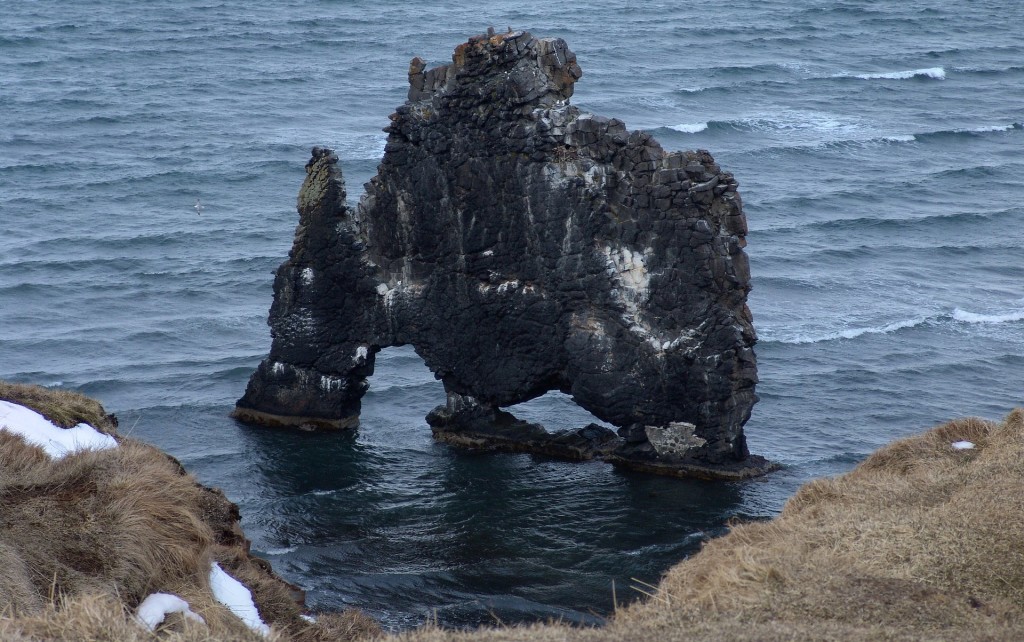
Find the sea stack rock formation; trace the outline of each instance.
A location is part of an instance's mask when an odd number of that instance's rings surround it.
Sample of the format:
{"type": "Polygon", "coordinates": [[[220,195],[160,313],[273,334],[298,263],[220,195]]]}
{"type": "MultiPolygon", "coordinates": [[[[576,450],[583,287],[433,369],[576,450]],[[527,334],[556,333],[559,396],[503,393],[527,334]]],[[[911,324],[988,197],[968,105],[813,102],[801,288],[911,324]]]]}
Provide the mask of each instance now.
{"type": "Polygon", "coordinates": [[[376,353],[384,347],[411,344],[446,389],[448,401],[427,417],[437,439],[468,447],[535,452],[578,459],[600,458],[635,469],[684,476],[740,479],[767,471],[772,465],[748,453],[742,428],[756,400],[755,333],[746,300],[751,278],[743,240],[747,230],[736,180],[706,152],[667,152],[646,132],[628,130],[622,121],[584,113],[567,102],[582,72],[564,41],[517,32],[474,37],[454,51],[452,64],[428,70],[418,57],[409,66],[409,100],[392,114],[384,158],[357,208],[349,208],[338,159],[330,149],[315,148],[297,201],[300,219],[290,256],[276,274],[270,319],[273,341],[269,357],[259,365],[233,415],[261,424],[343,428],[356,425],[376,353]],[[554,435],[501,409],[559,389],[618,432],[594,425],[554,435]]]}

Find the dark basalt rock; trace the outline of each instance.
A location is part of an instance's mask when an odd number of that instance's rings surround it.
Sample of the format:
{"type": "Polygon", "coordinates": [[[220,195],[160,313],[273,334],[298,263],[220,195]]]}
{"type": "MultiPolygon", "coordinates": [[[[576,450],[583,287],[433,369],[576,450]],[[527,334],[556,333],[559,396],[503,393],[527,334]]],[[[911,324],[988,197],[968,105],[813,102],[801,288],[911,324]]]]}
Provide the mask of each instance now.
{"type": "Polygon", "coordinates": [[[564,41],[514,32],[473,38],[455,50],[452,64],[428,70],[418,57],[409,66],[409,100],[391,115],[385,156],[357,208],[349,209],[337,157],[328,149],[315,148],[298,199],[300,219],[290,257],[277,271],[270,318],[273,340],[270,356],[258,366],[234,416],[263,424],[332,427],[354,426],[378,350],[410,343],[444,385],[450,400],[427,417],[437,439],[470,447],[537,452],[577,459],[600,457],[626,466],[670,474],[740,478],[766,471],[770,464],[748,454],[742,428],[756,399],[755,333],[746,300],[751,283],[744,239],[747,229],[735,178],[720,168],[708,152],[666,152],[647,132],[627,130],[624,122],[583,113],[567,103],[581,71],[564,41]],[[499,410],[552,390],[564,391],[595,416],[620,428],[618,437],[595,426],[557,436],[499,410]]]}

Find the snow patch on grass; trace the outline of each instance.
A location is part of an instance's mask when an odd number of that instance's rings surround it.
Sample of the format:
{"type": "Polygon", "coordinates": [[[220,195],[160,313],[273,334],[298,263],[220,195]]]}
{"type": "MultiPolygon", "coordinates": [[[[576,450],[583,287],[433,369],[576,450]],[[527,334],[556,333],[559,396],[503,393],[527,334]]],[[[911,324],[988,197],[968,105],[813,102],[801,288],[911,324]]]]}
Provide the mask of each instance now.
{"type": "Polygon", "coordinates": [[[6,401],[0,400],[0,429],[21,436],[27,443],[41,447],[52,459],[60,459],[68,455],[85,450],[103,450],[117,447],[117,441],[111,436],[100,432],[88,424],[80,423],[72,428],[66,429],[55,425],[39,413],[24,406],[6,401]]]}
{"type": "Polygon", "coordinates": [[[152,593],[139,606],[136,613],[136,617],[140,624],[153,632],[163,621],[167,615],[173,613],[180,613],[188,619],[205,624],[204,619],[190,609],[189,603],[176,595],[165,593],[152,593]]]}
{"type": "Polygon", "coordinates": [[[270,629],[261,618],[256,607],[249,590],[237,580],[229,575],[216,563],[212,563],[209,579],[211,589],[216,600],[227,608],[246,624],[249,628],[266,636],[270,634],[270,629]]]}

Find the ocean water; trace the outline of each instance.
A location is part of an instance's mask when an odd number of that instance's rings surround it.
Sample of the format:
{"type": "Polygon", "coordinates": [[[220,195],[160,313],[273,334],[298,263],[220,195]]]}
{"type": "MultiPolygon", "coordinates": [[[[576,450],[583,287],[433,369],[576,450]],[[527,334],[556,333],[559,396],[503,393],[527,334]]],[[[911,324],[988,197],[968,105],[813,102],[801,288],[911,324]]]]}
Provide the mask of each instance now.
{"type": "MultiPolygon", "coordinates": [[[[283,576],[303,587],[316,610],[359,606],[395,629],[432,619],[453,626],[559,618],[597,624],[620,602],[726,528],[726,520],[771,518],[801,482],[844,472],[882,444],[960,415],[1000,418],[1021,402],[1024,376],[1024,38],[1024,4],[986,0],[741,0],[723,5],[637,1],[438,3],[183,0],[160,3],[6,2],[0,12],[0,378],[70,388],[96,397],[120,417],[122,431],[165,448],[205,483],[221,487],[239,506],[252,544],[283,576]],[[271,300],[271,272],[287,255],[296,222],[295,198],[311,146],[328,144],[339,152],[353,201],[383,153],[386,116],[405,99],[407,61],[417,54],[433,65],[447,61],[454,46],[491,25],[566,38],[585,72],[572,101],[583,108],[653,132],[667,149],[707,148],[740,181],[748,218],[762,396],[747,427],[751,450],[785,464],[784,470],[754,482],[713,484],[622,473],[600,463],[570,464],[524,455],[473,455],[433,443],[423,416],[444,398],[441,386],[408,348],[381,352],[357,434],[299,434],[244,427],[226,417],[271,341],[265,321],[271,300]]],[[[556,427],[581,426],[589,418],[564,396],[548,395],[518,413],[556,427]]]]}

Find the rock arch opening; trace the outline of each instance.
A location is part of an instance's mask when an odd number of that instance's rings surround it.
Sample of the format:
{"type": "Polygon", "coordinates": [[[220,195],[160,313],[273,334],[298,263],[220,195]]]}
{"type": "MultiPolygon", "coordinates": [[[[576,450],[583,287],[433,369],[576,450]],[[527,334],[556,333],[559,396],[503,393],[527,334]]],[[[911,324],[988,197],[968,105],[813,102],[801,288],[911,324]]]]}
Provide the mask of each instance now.
{"type": "Polygon", "coordinates": [[[524,421],[536,423],[554,431],[560,431],[574,429],[593,424],[613,430],[614,426],[598,418],[575,402],[571,395],[555,390],[546,393],[532,400],[501,408],[505,411],[524,421]]]}
{"type": "Polygon", "coordinates": [[[362,400],[360,419],[362,425],[387,425],[392,422],[406,425],[422,425],[424,418],[432,409],[445,402],[445,392],[442,383],[435,378],[422,359],[411,346],[396,346],[382,349],[373,356],[373,374],[367,377],[368,388],[362,400]]]}

